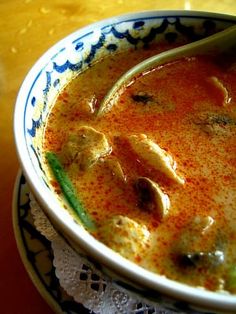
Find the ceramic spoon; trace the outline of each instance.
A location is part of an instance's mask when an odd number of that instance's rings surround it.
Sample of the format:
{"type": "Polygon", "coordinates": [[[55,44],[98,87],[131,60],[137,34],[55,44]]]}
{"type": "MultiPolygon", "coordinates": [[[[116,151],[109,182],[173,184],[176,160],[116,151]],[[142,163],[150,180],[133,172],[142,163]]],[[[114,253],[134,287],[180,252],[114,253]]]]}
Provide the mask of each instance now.
{"type": "Polygon", "coordinates": [[[231,50],[236,47],[236,26],[231,26],[225,30],[217,33],[208,37],[189,44],[184,45],[153,56],[143,61],[132,68],[120,77],[109,91],[102,101],[97,114],[99,117],[110,111],[113,106],[125,87],[131,84],[138,75],[163,64],[169,62],[185,57],[190,57],[194,55],[223,53],[231,50]]]}

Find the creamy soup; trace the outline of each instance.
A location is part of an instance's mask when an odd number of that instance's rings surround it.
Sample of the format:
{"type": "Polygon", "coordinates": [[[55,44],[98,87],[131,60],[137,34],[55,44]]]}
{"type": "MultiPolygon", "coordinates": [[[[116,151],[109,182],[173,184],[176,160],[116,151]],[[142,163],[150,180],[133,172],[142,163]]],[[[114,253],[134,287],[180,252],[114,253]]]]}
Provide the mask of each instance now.
{"type": "MultiPolygon", "coordinates": [[[[143,59],[157,52],[157,48],[151,47],[110,56],[100,61],[69,83],[58,97],[49,115],[45,131],[43,148],[57,159],[69,184],[75,191],[80,203],[87,213],[85,223],[89,220],[88,230],[99,240],[125,257],[145,268],[174,280],[216,291],[221,289],[236,294],[236,139],[236,63],[219,58],[210,58],[206,56],[186,58],[156,68],[140,76],[124,89],[116,103],[108,113],[97,116],[97,111],[101,100],[118,77],[126,70],[143,59]]],[[[58,176],[54,177],[49,167],[47,171],[52,178],[51,182],[59,196],[63,198],[65,190],[58,180],[58,176]]],[[[72,211],[68,204],[68,210],[72,211]]]]}

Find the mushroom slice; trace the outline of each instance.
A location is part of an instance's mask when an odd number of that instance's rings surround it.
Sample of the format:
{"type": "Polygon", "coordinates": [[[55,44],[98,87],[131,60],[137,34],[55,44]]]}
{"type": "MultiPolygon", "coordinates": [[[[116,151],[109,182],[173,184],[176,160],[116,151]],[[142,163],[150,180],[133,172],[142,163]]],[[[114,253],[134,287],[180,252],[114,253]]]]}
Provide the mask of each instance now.
{"type": "Polygon", "coordinates": [[[86,170],[97,162],[99,158],[103,157],[107,155],[111,152],[111,147],[107,140],[106,136],[102,133],[89,126],[81,126],[77,131],[77,132],[69,135],[68,140],[63,147],[61,152],[62,160],[64,163],[70,166],[72,164],[77,166],[81,170],[86,170]]]}
{"type": "Polygon", "coordinates": [[[114,157],[110,156],[104,160],[104,165],[108,167],[114,177],[118,179],[118,180],[122,182],[126,182],[127,179],[122,168],[120,162],[114,157]]]}
{"type": "Polygon", "coordinates": [[[169,178],[180,184],[184,184],[185,180],[178,175],[175,170],[176,168],[176,163],[170,155],[156,143],[149,139],[147,137],[144,133],[139,135],[132,135],[127,138],[132,148],[138,156],[145,160],[148,164],[164,174],[169,178]]]}
{"type": "Polygon", "coordinates": [[[205,112],[204,112],[200,114],[199,115],[193,122],[200,127],[202,131],[209,135],[226,135],[231,133],[230,129],[236,125],[236,121],[230,117],[229,116],[217,113],[205,112]]]}
{"type": "Polygon", "coordinates": [[[184,268],[190,266],[207,268],[220,266],[224,261],[225,257],[225,253],[226,239],[220,227],[216,222],[211,216],[204,217],[196,216],[193,220],[188,223],[183,229],[180,236],[174,244],[174,250],[176,254],[179,265],[184,268]]]}
{"type": "Polygon", "coordinates": [[[212,252],[189,252],[181,255],[179,259],[180,266],[187,267],[203,267],[207,268],[212,267],[217,267],[224,263],[225,257],[224,251],[216,250],[212,252]]]}
{"type": "Polygon", "coordinates": [[[135,184],[135,188],[138,194],[138,205],[142,208],[148,211],[156,211],[161,219],[166,216],[170,207],[170,201],[168,195],[163,192],[157,183],[148,178],[144,177],[140,177],[136,180],[135,184]]]}
{"type": "Polygon", "coordinates": [[[149,104],[154,102],[154,99],[152,95],[145,92],[144,92],[141,91],[136,94],[131,95],[131,97],[135,102],[145,104],[149,104]]]}
{"type": "Polygon", "coordinates": [[[99,229],[99,234],[102,241],[104,243],[111,248],[125,257],[134,260],[135,256],[143,253],[145,249],[149,245],[149,241],[150,233],[145,225],[138,223],[132,219],[122,215],[117,215],[107,220],[103,224],[99,229]]]}
{"type": "Polygon", "coordinates": [[[223,84],[217,77],[213,76],[209,78],[209,83],[210,81],[213,85],[213,86],[217,88],[222,98],[222,102],[223,106],[224,106],[228,105],[231,101],[231,97],[230,99],[228,91],[227,89],[223,84]]]}

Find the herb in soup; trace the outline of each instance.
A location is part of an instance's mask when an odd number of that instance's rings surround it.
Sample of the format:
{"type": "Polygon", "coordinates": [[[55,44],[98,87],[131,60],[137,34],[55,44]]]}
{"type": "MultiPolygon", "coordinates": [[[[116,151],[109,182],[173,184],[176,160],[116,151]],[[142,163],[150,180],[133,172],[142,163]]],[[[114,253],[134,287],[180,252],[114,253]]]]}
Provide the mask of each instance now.
{"type": "MultiPolygon", "coordinates": [[[[236,63],[216,62],[216,59],[205,56],[186,58],[166,64],[140,76],[123,90],[112,110],[101,117],[96,115],[101,100],[118,77],[136,63],[157,52],[157,48],[153,47],[147,50],[141,49],[110,56],[100,61],[71,81],[59,95],[48,118],[46,127],[43,147],[45,152],[53,152],[63,168],[83,209],[87,211],[86,216],[96,227],[90,231],[96,238],[128,259],[149,270],[180,282],[214,291],[223,290],[235,294],[236,290],[236,134],[236,63]]],[[[59,196],[63,201],[63,188],[51,172],[50,168],[46,168],[59,196]]]]}

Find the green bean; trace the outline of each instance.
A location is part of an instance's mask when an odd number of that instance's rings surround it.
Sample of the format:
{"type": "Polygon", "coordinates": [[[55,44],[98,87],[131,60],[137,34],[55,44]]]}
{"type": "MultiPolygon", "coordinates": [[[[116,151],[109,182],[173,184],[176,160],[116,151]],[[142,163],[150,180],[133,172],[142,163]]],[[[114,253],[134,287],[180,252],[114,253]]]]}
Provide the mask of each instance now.
{"type": "Polygon", "coordinates": [[[83,207],[83,206],[77,196],[73,186],[68,176],[60,162],[56,154],[52,152],[46,152],[46,158],[51,169],[60,187],[65,198],[69,204],[78,216],[85,227],[90,230],[94,230],[96,228],[95,224],[83,207]]]}
{"type": "Polygon", "coordinates": [[[231,266],[226,277],[226,286],[227,290],[228,290],[233,293],[236,293],[236,266],[232,266],[232,268],[231,266]]]}

